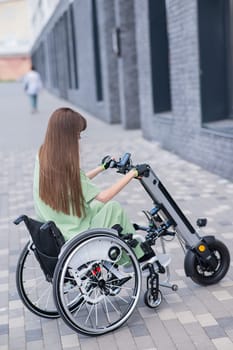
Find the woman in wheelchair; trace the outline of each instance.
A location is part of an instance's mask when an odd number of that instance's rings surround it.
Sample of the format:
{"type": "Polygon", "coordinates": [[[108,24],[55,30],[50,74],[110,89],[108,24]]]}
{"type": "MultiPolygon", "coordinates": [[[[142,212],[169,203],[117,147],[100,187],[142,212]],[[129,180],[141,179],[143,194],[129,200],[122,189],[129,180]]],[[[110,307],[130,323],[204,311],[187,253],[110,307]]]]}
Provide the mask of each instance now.
{"type": "MultiPolygon", "coordinates": [[[[44,141],[36,158],[34,177],[34,185],[33,189],[35,210],[38,218],[41,222],[54,221],[62,233],[66,241],[79,233],[91,228],[111,228],[115,225],[120,225],[122,229],[121,235],[135,233],[134,227],[130,222],[125,212],[118,202],[111,199],[124,188],[131,180],[140,175],[140,169],[132,169],[112,186],[102,191],[91,181],[95,176],[109,168],[109,166],[112,160],[110,156],[104,157],[100,165],[94,169],[85,174],[80,167],[79,144],[81,137],[81,133],[86,129],[87,123],[85,118],[80,114],[69,108],[59,108],[53,112],[49,121],[44,141]]],[[[142,260],[150,258],[147,253],[146,257],[138,242],[134,248],[135,253],[138,259],[142,260]]]]}
{"type": "MultiPolygon", "coordinates": [[[[99,166],[85,174],[80,166],[79,145],[82,131],[86,130],[86,121],[83,116],[69,108],[59,108],[50,117],[44,141],[36,157],[33,190],[35,209],[38,221],[24,215],[15,220],[15,225],[24,220],[32,239],[26,244],[19,258],[16,274],[17,291],[27,308],[40,317],[53,318],[62,317],[66,324],[76,331],[90,335],[100,335],[111,331],[119,327],[129,318],[136,306],[140,296],[142,282],[140,262],[147,260],[156,254],[151,247],[145,249],[143,239],[133,237],[135,231],[120,203],[111,200],[133,179],[142,176],[145,171],[145,166],[140,165],[128,171],[121,179],[105,190],[101,190],[91,181],[95,176],[109,168],[112,161],[111,156],[105,156],[99,166]],[[56,249],[52,252],[51,247],[56,249]]],[[[154,274],[152,279],[146,281],[155,289],[153,307],[157,307],[161,301],[161,294],[158,290],[158,280],[154,274]]]]}
{"type": "Polygon", "coordinates": [[[130,161],[130,154],[126,153],[119,162],[113,161],[110,156],[105,156],[99,166],[85,174],[80,166],[79,147],[81,133],[86,129],[86,121],[83,116],[69,108],[60,108],[53,113],[49,121],[45,139],[36,157],[33,192],[36,213],[40,222],[24,215],[15,220],[15,225],[24,220],[30,234],[31,238],[22,251],[18,261],[16,275],[17,290],[24,304],[34,313],[42,317],[53,318],[61,317],[75,331],[90,335],[100,335],[117,329],[131,316],[139,300],[142,286],[141,270],[147,272],[144,302],[148,307],[157,308],[163,299],[159,286],[170,288],[175,291],[179,287],[169,282],[170,274],[168,267],[171,258],[166,252],[163,239],[161,240],[162,254],[155,254],[152,248],[158,238],[168,236],[174,238],[176,234],[183,250],[188,249],[185,259],[186,267],[194,273],[189,275],[195,281],[204,285],[216,283],[225,276],[230,264],[230,255],[225,245],[212,236],[200,237],[150,168],[145,163],[134,167],[130,161]],[[116,202],[111,200],[134,178],[138,178],[153,201],[155,207],[149,212],[144,211],[149,221],[149,227],[134,225],[139,229],[148,232],[145,238],[134,236],[135,230],[122,207],[116,202]],[[112,166],[112,163],[122,175],[121,179],[107,189],[101,191],[92,181],[95,176],[112,166]],[[159,282],[159,274],[166,272],[166,279],[159,282]],[[197,253],[197,247],[206,248],[197,253]],[[141,261],[147,261],[140,265],[141,261]]]}

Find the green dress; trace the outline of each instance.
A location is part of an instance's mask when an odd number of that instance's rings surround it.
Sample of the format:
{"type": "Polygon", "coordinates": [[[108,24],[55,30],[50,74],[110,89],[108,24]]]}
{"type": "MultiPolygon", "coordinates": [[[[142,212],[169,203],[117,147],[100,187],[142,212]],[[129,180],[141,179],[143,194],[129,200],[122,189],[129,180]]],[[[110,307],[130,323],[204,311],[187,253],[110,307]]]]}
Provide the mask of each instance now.
{"type": "MultiPolygon", "coordinates": [[[[114,201],[110,201],[105,204],[94,199],[100,192],[100,190],[85,174],[82,170],[80,171],[81,175],[81,184],[84,198],[85,212],[85,217],[77,217],[77,216],[56,211],[42,201],[39,195],[39,159],[37,154],[35,165],[34,175],[33,192],[35,210],[38,220],[43,222],[50,221],[54,221],[64,236],[65,240],[68,240],[79,233],[92,228],[112,228],[113,225],[120,224],[123,229],[122,234],[135,233],[133,226],[130,222],[125,212],[118,202],[114,201]]],[[[136,254],[137,258],[139,258],[144,255],[142,250],[139,245],[134,250],[136,254]]]]}

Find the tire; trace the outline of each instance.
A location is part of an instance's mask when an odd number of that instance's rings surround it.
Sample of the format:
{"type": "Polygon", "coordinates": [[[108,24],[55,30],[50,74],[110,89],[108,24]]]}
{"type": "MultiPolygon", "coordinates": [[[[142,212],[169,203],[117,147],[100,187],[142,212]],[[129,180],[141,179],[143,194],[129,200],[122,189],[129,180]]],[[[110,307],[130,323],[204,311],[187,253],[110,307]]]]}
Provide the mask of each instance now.
{"type": "Polygon", "coordinates": [[[141,273],[139,264],[133,251],[126,243],[113,233],[115,231],[104,229],[99,230],[93,229],[79,235],[73,239],[63,252],[59,259],[54,275],[54,300],[61,316],[65,323],[75,331],[87,335],[95,336],[104,334],[114,330],[121,326],[131,315],[135,308],[139,298],[141,287],[141,273]],[[74,277],[77,283],[77,288],[70,293],[64,294],[64,287],[65,273],[68,269],[74,277]],[[75,311],[67,307],[67,304],[72,304],[79,303],[75,311]],[[123,262],[126,256],[128,263],[126,268],[123,262]]]}
{"type": "Polygon", "coordinates": [[[160,305],[162,301],[162,294],[160,290],[158,290],[158,296],[156,300],[155,301],[150,291],[148,290],[147,290],[144,295],[144,302],[146,305],[147,306],[151,308],[158,308],[160,305]]]}
{"type": "Polygon", "coordinates": [[[32,243],[28,242],[21,253],[17,264],[16,275],[16,284],[18,293],[22,301],[27,308],[32,312],[38,316],[52,319],[57,318],[60,316],[54,303],[52,290],[53,290],[52,284],[46,280],[45,276],[33,252],[33,247],[32,243]]]}
{"type": "Polygon", "coordinates": [[[217,267],[213,270],[209,267],[202,264],[201,260],[198,255],[194,252],[189,250],[186,254],[185,259],[185,271],[189,271],[188,275],[195,283],[206,286],[218,283],[226,274],[229,268],[230,264],[230,255],[228,250],[224,243],[216,239],[212,240],[214,241],[208,243],[208,247],[210,251],[214,254],[218,262],[217,267]]]}

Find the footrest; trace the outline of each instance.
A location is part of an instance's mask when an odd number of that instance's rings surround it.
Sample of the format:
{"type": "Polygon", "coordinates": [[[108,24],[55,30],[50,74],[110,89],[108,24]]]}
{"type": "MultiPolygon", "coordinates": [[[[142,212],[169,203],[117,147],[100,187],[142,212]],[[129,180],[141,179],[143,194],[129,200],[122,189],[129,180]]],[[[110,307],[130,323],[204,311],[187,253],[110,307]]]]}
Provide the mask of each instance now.
{"type": "Polygon", "coordinates": [[[161,265],[165,267],[169,265],[171,261],[171,256],[168,254],[157,254],[157,257],[161,265]]]}

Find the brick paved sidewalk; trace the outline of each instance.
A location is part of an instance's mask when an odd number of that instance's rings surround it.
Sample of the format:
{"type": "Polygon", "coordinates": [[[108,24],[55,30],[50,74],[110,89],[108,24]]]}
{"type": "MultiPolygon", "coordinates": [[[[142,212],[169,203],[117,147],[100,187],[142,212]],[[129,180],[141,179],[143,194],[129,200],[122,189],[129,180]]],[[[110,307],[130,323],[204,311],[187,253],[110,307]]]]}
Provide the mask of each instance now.
{"type": "MultiPolygon", "coordinates": [[[[176,293],[162,287],[164,299],[158,311],[147,308],[143,302],[143,291],[137,308],[126,324],[118,330],[105,336],[91,338],[76,334],[64,324],[62,320],[51,320],[41,319],[28,311],[22,304],[17,294],[15,283],[15,271],[18,257],[27,239],[27,234],[23,227],[17,227],[12,224],[12,220],[22,213],[34,216],[32,196],[32,178],[35,153],[42,139],[50,112],[58,106],[69,104],[50,95],[45,91],[41,97],[41,112],[34,115],[29,115],[27,103],[18,85],[0,86],[0,96],[4,96],[4,100],[1,104],[1,115],[7,116],[8,120],[2,117],[0,134],[1,158],[0,186],[0,350],[61,349],[103,350],[112,349],[168,350],[217,349],[222,350],[233,349],[233,276],[232,265],[226,277],[217,285],[206,287],[198,286],[184,275],[183,265],[184,257],[177,240],[170,242],[167,246],[172,257],[171,270],[172,281],[180,287],[176,293]],[[12,131],[13,125],[17,130],[12,131]]],[[[131,153],[135,163],[148,162],[159,176],[185,213],[194,224],[197,217],[208,217],[208,226],[203,230],[205,234],[213,234],[227,244],[232,255],[233,250],[233,183],[216,176],[161,149],[157,143],[152,143],[142,139],[140,131],[123,131],[119,125],[109,126],[87,115],[88,129],[82,139],[82,165],[85,171],[95,166],[106,153],[118,156],[127,151],[131,153]]],[[[145,223],[144,217],[141,211],[152,207],[152,203],[137,182],[133,181],[117,198],[125,208],[134,222],[145,223]]],[[[120,176],[110,169],[96,179],[96,183],[103,188],[112,183],[120,176]]]]}

